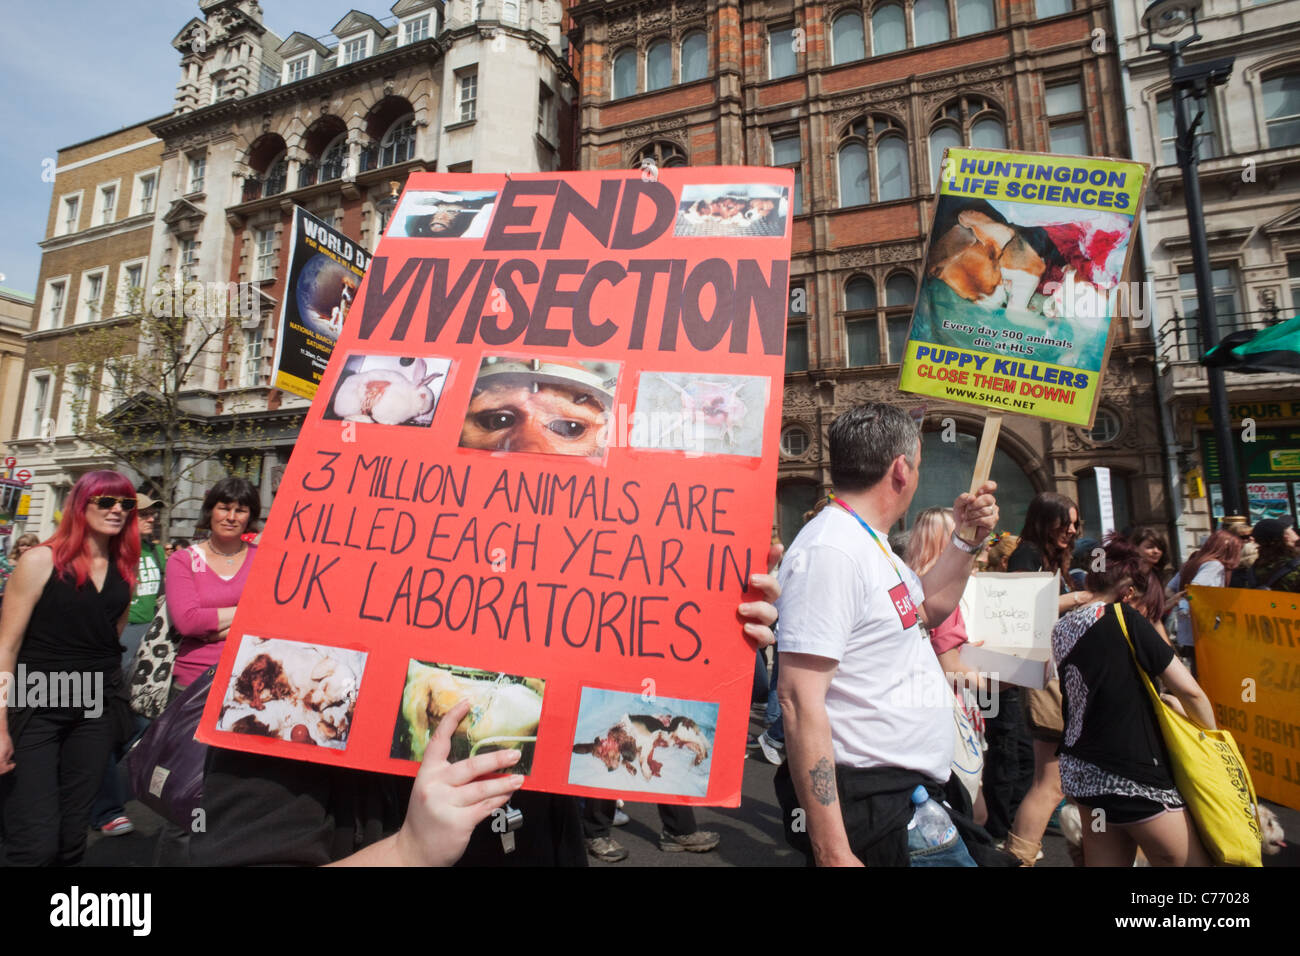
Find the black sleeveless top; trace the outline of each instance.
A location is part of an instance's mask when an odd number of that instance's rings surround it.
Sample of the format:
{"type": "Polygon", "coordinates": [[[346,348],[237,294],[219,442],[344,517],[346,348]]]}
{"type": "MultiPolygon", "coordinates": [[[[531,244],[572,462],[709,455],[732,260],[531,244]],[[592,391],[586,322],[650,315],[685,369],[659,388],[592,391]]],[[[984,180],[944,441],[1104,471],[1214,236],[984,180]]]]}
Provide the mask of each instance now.
{"type": "Polygon", "coordinates": [[[117,623],[130,603],[131,589],[110,559],[102,591],[96,589],[91,577],[79,588],[71,571],[66,578],[53,571],[34,607],[17,660],[30,670],[49,671],[116,671],[120,669],[123,649],[119,642],[117,623]]]}

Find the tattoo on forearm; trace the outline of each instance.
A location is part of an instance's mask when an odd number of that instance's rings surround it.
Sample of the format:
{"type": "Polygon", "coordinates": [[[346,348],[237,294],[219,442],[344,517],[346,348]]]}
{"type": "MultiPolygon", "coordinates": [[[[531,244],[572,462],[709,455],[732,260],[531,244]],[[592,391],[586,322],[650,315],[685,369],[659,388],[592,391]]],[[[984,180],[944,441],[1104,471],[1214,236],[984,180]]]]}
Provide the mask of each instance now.
{"type": "Polygon", "coordinates": [[[828,806],[835,802],[836,798],[834,767],[826,757],[822,757],[814,768],[809,771],[813,789],[813,795],[821,805],[828,806]]]}

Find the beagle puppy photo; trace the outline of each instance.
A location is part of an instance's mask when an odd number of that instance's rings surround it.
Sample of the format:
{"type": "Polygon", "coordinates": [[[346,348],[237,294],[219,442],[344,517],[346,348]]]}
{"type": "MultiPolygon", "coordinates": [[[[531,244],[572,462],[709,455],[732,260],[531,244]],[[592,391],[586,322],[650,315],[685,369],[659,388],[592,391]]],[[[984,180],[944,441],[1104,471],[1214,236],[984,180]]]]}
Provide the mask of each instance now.
{"type": "Polygon", "coordinates": [[[1017,202],[944,195],[938,201],[911,338],[940,345],[986,349],[1021,358],[1090,368],[1104,351],[1107,326],[1113,307],[1110,294],[1120,279],[1132,225],[1131,217],[1109,212],[1091,212],[1017,202]],[[979,327],[986,324],[1019,331],[1034,338],[1031,348],[1009,346],[1001,339],[993,346],[977,344],[979,327]]]}

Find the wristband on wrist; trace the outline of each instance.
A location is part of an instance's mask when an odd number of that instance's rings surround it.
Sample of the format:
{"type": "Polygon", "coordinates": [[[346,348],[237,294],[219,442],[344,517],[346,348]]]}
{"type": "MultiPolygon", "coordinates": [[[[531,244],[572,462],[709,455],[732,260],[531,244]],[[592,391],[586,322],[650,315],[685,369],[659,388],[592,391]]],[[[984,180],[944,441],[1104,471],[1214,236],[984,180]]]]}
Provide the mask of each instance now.
{"type": "Polygon", "coordinates": [[[959,549],[968,554],[973,555],[977,553],[983,543],[979,541],[974,543],[966,541],[960,537],[955,529],[951,536],[952,543],[959,549]]]}

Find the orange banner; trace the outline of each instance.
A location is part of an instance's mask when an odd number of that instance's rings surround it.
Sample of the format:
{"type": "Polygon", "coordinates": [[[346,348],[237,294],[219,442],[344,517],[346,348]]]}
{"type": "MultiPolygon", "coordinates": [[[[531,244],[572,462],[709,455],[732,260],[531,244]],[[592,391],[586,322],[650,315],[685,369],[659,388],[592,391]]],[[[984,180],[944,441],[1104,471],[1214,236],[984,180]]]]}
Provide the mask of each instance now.
{"type": "Polygon", "coordinates": [[[1300,810],[1300,596],[1293,593],[1196,586],[1188,589],[1193,618],[1198,680],[1213,703],[1218,727],[1233,732],[1261,797],[1300,810]]]}

